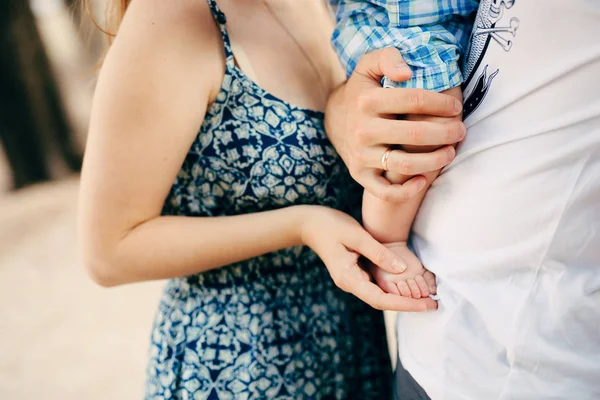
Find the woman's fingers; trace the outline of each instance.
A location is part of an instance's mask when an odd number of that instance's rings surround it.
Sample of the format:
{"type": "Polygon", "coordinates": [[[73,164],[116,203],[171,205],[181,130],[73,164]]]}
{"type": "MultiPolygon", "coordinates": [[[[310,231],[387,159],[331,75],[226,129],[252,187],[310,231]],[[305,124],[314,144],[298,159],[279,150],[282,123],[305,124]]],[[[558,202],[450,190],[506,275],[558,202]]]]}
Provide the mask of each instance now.
{"type": "Polygon", "coordinates": [[[463,140],[466,134],[466,128],[463,122],[456,120],[444,119],[444,123],[428,121],[419,121],[388,119],[379,118],[372,121],[371,125],[364,134],[369,139],[374,143],[383,143],[394,145],[437,146],[455,144],[463,140]]]}
{"type": "MultiPolygon", "coordinates": [[[[419,192],[420,179],[416,178],[407,184],[390,186],[377,179],[382,169],[381,158],[387,145],[422,146],[440,146],[459,142],[464,135],[464,125],[459,121],[444,121],[430,118],[426,121],[400,121],[393,118],[398,115],[417,115],[423,119],[433,116],[459,119],[462,112],[462,103],[450,95],[421,89],[399,89],[382,88],[380,82],[382,75],[396,81],[402,81],[411,77],[411,71],[406,65],[397,49],[388,48],[363,55],[343,90],[336,91],[330,98],[326,120],[328,136],[346,163],[353,178],[372,194],[380,198],[400,201],[408,199],[419,192]]],[[[440,152],[419,155],[414,158],[406,158],[400,153],[396,153],[388,159],[389,169],[399,173],[410,171],[404,175],[414,175],[437,170],[448,164],[450,160],[442,161],[439,157],[449,154],[450,150],[445,149],[440,152]]],[[[428,148],[422,148],[424,153],[428,153],[428,148]]]]}
{"type": "Polygon", "coordinates": [[[365,110],[381,115],[386,114],[400,115],[407,114],[422,114],[443,117],[454,117],[459,115],[462,111],[462,102],[450,95],[422,89],[398,88],[380,88],[375,89],[371,89],[363,94],[362,105],[365,110]]]}
{"type": "MultiPolygon", "coordinates": [[[[428,153],[408,153],[402,150],[392,150],[387,157],[386,166],[389,171],[403,175],[413,176],[439,170],[451,163],[455,156],[456,152],[452,145],[448,145],[428,153]]],[[[384,167],[381,160],[384,153],[387,149],[387,147],[382,146],[369,149],[365,159],[367,166],[381,171],[384,167]]]]}
{"type": "Polygon", "coordinates": [[[393,184],[381,175],[383,166],[380,160],[387,148],[381,147],[376,147],[369,150],[365,158],[366,166],[371,169],[363,169],[359,176],[353,176],[365,189],[374,196],[384,201],[405,202],[417,195],[426,186],[426,179],[421,174],[442,169],[452,161],[456,153],[452,145],[448,145],[429,153],[408,153],[401,150],[392,150],[387,157],[387,167],[390,172],[413,177],[402,184],[393,184]]]}
{"type": "Polygon", "coordinates": [[[418,194],[426,186],[426,178],[420,175],[415,176],[411,178],[403,184],[392,184],[385,178],[381,174],[381,170],[371,169],[367,169],[361,174],[362,178],[359,182],[360,183],[364,182],[364,188],[374,196],[384,201],[399,202],[406,202],[418,194]]]}
{"type": "Polygon", "coordinates": [[[346,232],[347,236],[346,240],[343,244],[357,253],[368,259],[375,265],[385,271],[396,274],[406,271],[406,265],[404,261],[388,248],[380,243],[361,227],[357,224],[355,228],[346,232]]]}
{"type": "Polygon", "coordinates": [[[392,47],[382,49],[368,53],[361,57],[355,68],[352,78],[360,77],[366,79],[371,83],[379,87],[381,86],[380,82],[382,77],[386,76],[395,81],[400,82],[407,80],[412,76],[412,72],[409,66],[405,63],[399,50],[392,47]]]}

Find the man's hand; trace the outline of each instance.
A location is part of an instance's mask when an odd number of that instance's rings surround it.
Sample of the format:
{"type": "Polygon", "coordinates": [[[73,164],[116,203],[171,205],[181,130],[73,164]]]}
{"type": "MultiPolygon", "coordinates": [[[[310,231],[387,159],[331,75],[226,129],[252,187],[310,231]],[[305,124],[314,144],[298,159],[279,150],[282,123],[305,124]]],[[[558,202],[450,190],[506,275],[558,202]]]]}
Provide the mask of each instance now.
{"type": "Polygon", "coordinates": [[[453,145],[464,138],[466,130],[464,124],[459,121],[443,124],[426,121],[399,120],[397,115],[412,114],[445,117],[456,117],[461,115],[462,103],[451,96],[420,89],[396,89],[382,88],[380,82],[383,75],[395,81],[406,81],[411,75],[410,68],[404,63],[399,51],[392,47],[364,55],[349,80],[331,95],[326,112],[326,126],[329,138],[348,167],[353,178],[372,194],[383,200],[405,201],[413,197],[425,187],[426,179],[420,174],[438,170],[449,164],[455,156],[453,145]],[[382,156],[389,147],[394,147],[387,160],[387,168],[394,173],[415,176],[402,184],[392,184],[382,176],[382,156]],[[395,148],[402,145],[425,146],[443,146],[433,152],[409,153],[395,148]]]}

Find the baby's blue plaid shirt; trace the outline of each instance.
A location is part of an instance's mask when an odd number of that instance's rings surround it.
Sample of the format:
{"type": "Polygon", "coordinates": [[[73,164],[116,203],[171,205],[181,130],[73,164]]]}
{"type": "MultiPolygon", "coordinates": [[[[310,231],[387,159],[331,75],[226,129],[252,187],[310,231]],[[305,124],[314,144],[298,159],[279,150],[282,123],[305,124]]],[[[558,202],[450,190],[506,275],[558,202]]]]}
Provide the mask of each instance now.
{"type": "Polygon", "coordinates": [[[459,63],[467,48],[474,20],[479,4],[479,0],[399,0],[392,1],[378,0],[333,0],[337,5],[336,15],[337,23],[332,39],[335,48],[348,76],[352,73],[359,59],[365,54],[374,50],[390,47],[395,47],[400,50],[405,61],[411,68],[413,72],[412,78],[406,82],[396,83],[384,78],[384,86],[420,88],[439,91],[459,86],[463,80],[459,63]]]}

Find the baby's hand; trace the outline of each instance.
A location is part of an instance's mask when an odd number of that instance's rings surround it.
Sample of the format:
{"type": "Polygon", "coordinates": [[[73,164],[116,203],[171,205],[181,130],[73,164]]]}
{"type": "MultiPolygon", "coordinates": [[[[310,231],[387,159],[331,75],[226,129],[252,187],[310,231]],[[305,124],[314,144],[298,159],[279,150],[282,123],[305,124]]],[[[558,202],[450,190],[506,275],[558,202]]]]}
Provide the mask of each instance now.
{"type": "Polygon", "coordinates": [[[418,299],[424,297],[428,297],[436,292],[436,284],[434,274],[427,270],[423,266],[416,256],[408,249],[406,242],[389,243],[385,245],[405,261],[407,268],[405,272],[398,274],[393,274],[385,271],[371,264],[370,271],[378,286],[385,292],[418,299]]]}

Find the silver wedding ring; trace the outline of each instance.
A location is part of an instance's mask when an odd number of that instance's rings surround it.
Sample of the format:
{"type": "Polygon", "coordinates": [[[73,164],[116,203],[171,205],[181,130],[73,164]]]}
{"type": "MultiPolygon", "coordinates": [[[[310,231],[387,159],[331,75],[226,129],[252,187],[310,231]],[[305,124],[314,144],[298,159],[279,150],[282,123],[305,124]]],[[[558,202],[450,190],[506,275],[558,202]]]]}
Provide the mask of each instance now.
{"type": "Polygon", "coordinates": [[[381,158],[381,162],[382,168],[384,171],[389,171],[387,163],[388,163],[388,159],[390,154],[392,151],[392,149],[391,148],[387,148],[383,154],[381,158]]]}

